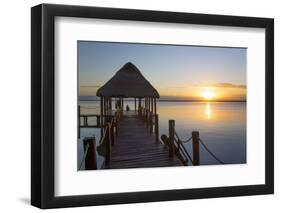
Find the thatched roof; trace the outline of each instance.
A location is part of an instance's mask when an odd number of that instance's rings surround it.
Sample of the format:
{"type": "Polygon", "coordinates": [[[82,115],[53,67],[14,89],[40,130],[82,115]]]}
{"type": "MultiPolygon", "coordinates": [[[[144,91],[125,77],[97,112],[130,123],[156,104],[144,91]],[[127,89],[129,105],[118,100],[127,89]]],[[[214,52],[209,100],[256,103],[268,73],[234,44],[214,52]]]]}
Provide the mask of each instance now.
{"type": "Polygon", "coordinates": [[[128,62],[118,71],[117,71],[115,75],[101,87],[98,89],[96,94],[97,96],[118,97],[122,96],[125,97],[151,97],[160,98],[159,94],[155,88],[149,83],[134,64],[128,62]]]}

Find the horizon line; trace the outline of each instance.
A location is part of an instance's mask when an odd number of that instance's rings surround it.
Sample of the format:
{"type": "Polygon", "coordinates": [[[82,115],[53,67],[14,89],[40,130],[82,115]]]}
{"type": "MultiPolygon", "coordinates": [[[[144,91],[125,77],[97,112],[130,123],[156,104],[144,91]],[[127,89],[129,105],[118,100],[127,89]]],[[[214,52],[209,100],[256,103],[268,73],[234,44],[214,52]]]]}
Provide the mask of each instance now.
{"type": "MultiPolygon", "coordinates": [[[[247,100],[202,100],[204,99],[200,100],[179,100],[163,99],[162,100],[160,99],[156,100],[159,102],[247,102],[247,100]]],[[[79,101],[101,101],[99,100],[88,99],[80,100],[79,98],[79,101]]],[[[129,101],[134,101],[132,100],[126,100],[129,101]]]]}

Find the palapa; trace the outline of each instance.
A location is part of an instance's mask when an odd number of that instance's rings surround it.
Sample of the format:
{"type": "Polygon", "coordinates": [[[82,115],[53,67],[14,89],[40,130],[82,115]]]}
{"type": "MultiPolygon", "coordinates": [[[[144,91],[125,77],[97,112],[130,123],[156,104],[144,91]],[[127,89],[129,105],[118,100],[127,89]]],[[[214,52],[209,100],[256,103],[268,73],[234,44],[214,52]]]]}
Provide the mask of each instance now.
{"type": "Polygon", "coordinates": [[[140,98],[149,97],[158,98],[160,97],[158,92],[157,91],[150,83],[141,73],[139,69],[133,64],[131,62],[127,62],[122,68],[118,70],[114,76],[101,87],[98,89],[96,94],[97,96],[110,97],[140,98]]]}

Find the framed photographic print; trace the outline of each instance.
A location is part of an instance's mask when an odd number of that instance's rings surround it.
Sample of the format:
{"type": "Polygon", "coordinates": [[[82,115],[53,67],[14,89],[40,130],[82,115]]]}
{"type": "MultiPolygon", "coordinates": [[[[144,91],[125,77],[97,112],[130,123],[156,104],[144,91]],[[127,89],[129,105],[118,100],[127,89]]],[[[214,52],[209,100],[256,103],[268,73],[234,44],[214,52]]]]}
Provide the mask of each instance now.
{"type": "Polygon", "coordinates": [[[269,18],[245,17],[107,8],[42,4],[31,8],[31,37],[32,41],[31,86],[32,90],[31,191],[31,204],[41,208],[51,208],[96,205],[206,198],[266,194],[272,194],[274,189],[274,20],[269,18]]]}

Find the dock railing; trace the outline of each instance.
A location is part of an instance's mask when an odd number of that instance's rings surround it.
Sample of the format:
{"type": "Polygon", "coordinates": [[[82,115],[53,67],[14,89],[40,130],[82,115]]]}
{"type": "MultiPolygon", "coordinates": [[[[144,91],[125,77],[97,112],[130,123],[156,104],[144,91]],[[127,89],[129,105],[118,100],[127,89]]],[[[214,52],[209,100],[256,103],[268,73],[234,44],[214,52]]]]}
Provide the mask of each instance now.
{"type": "Polygon", "coordinates": [[[80,138],[81,127],[82,128],[104,128],[104,124],[112,120],[110,119],[115,119],[119,121],[121,118],[122,111],[120,110],[115,111],[114,114],[103,115],[97,114],[91,114],[89,113],[85,114],[81,114],[81,108],[82,107],[78,106],[78,138],[80,138]],[[92,118],[94,118],[95,122],[92,122],[94,121],[90,119],[92,118]]]}
{"type": "Polygon", "coordinates": [[[107,167],[110,163],[111,155],[111,148],[115,143],[115,138],[118,133],[120,125],[121,116],[121,112],[117,111],[113,115],[107,116],[109,115],[102,116],[94,114],[84,114],[79,117],[84,119],[83,125],[79,124],[79,128],[101,128],[102,133],[103,133],[98,145],[96,146],[96,137],[84,138],[83,140],[84,150],[84,154],[78,170],[81,170],[84,163],[85,167],[85,170],[92,170],[97,169],[96,151],[97,149],[98,154],[104,157],[104,163],[107,167]],[[104,118],[103,122],[97,120],[97,125],[88,125],[87,123],[88,117],[104,118]],[[104,125],[101,125],[102,122],[104,125]]]}
{"type": "Polygon", "coordinates": [[[169,120],[169,138],[167,135],[163,135],[162,134],[161,139],[165,145],[169,148],[169,155],[172,159],[175,156],[179,158],[183,164],[187,166],[190,161],[193,166],[197,166],[200,165],[200,143],[204,149],[220,164],[224,164],[224,162],[217,157],[206,145],[200,137],[199,135],[199,131],[192,131],[191,137],[185,140],[182,140],[179,136],[176,131],[175,124],[175,120],[169,120]],[[191,156],[184,145],[184,143],[190,143],[188,142],[192,142],[192,158],[191,156]]]}
{"type": "Polygon", "coordinates": [[[106,166],[110,165],[111,155],[112,146],[114,146],[115,142],[115,137],[118,133],[118,125],[115,121],[113,118],[111,121],[106,123],[105,125],[103,137],[100,142],[99,146],[97,147],[98,151],[104,149],[104,150],[99,153],[104,156],[105,160],[105,164],[106,166]]]}
{"type": "Polygon", "coordinates": [[[103,128],[103,135],[97,148],[98,153],[104,157],[105,159],[104,163],[106,167],[110,165],[111,158],[111,154],[112,146],[116,145],[115,144],[115,139],[118,134],[119,128],[120,127],[121,111],[119,112],[117,111],[110,121],[105,123],[104,127],[103,128]]]}
{"type": "Polygon", "coordinates": [[[155,141],[158,142],[159,140],[159,115],[154,113],[148,109],[143,108],[145,107],[140,107],[140,108],[138,112],[139,116],[144,120],[145,125],[149,130],[150,134],[155,134],[155,141]]]}

